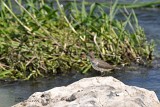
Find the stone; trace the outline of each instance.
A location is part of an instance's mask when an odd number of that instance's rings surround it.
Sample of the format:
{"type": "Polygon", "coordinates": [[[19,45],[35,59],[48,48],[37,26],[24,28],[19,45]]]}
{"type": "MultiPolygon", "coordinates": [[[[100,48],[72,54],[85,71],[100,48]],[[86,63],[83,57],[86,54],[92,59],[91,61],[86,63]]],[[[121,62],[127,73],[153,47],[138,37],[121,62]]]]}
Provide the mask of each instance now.
{"type": "Polygon", "coordinates": [[[93,77],[91,78],[85,78],[78,81],[67,86],[57,87],[47,91],[43,92],[37,92],[30,96],[28,99],[13,106],[11,107],[160,107],[160,104],[155,92],[147,90],[143,88],[141,88],[134,86],[130,86],[126,85],[120,81],[112,77],[93,77]]]}

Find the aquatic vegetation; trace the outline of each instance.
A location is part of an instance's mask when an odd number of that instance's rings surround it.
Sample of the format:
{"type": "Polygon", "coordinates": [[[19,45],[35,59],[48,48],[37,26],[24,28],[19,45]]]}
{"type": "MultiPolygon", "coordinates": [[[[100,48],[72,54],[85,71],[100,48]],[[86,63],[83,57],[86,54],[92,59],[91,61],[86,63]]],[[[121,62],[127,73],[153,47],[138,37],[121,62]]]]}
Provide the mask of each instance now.
{"type": "Polygon", "coordinates": [[[104,8],[100,3],[94,3],[87,7],[84,0],[81,5],[77,5],[76,0],[75,2],[71,2],[65,5],[61,5],[58,0],[56,0],[56,3],[42,0],[40,1],[34,0],[26,1],[24,7],[21,0],[15,0],[16,5],[18,9],[17,11],[14,11],[13,6],[11,1],[9,0],[6,3],[5,0],[1,0],[0,19],[1,23],[0,24],[0,78],[22,79],[26,79],[35,78],[40,76],[55,75],[61,73],[66,73],[75,70],[85,73],[88,72],[91,66],[88,60],[84,57],[84,53],[89,53],[87,52],[94,51],[98,57],[100,57],[104,60],[113,64],[118,65],[118,64],[129,65],[131,62],[140,63],[146,62],[152,59],[152,54],[154,47],[154,43],[146,41],[145,33],[142,28],[138,25],[138,21],[135,14],[133,10],[129,12],[124,8],[125,12],[117,7],[117,2],[116,2],[108,8],[104,8]],[[118,13],[123,13],[125,20],[119,20],[114,17],[118,13]],[[106,11],[109,9],[109,12],[106,11]]]}

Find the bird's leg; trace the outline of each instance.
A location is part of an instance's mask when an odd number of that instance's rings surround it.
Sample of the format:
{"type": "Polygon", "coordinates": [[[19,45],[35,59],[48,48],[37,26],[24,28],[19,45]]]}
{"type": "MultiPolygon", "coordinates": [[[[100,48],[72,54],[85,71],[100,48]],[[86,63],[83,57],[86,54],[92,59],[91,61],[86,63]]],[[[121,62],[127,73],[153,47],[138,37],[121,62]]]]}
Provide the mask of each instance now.
{"type": "Polygon", "coordinates": [[[102,71],[101,74],[102,77],[105,76],[105,72],[102,71]]]}

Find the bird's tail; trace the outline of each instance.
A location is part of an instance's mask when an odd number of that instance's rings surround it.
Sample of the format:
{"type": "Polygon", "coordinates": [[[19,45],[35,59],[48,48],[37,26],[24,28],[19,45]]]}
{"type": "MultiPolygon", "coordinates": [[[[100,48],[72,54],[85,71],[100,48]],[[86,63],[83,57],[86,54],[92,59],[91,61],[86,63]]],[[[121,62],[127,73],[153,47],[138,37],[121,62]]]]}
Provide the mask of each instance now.
{"type": "Polygon", "coordinates": [[[116,67],[115,68],[116,70],[120,70],[122,68],[116,67]]]}
{"type": "Polygon", "coordinates": [[[114,69],[116,70],[120,70],[122,68],[115,66],[114,69]]]}

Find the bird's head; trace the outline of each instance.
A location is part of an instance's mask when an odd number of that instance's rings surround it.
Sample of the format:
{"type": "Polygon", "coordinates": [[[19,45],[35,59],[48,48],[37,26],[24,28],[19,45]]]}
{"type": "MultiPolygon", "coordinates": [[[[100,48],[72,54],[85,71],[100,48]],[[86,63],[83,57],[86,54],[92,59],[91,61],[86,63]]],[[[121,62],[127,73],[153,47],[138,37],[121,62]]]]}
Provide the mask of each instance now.
{"type": "Polygon", "coordinates": [[[87,56],[87,57],[91,62],[94,58],[95,60],[94,52],[93,51],[89,52],[89,54],[87,56]]]}

